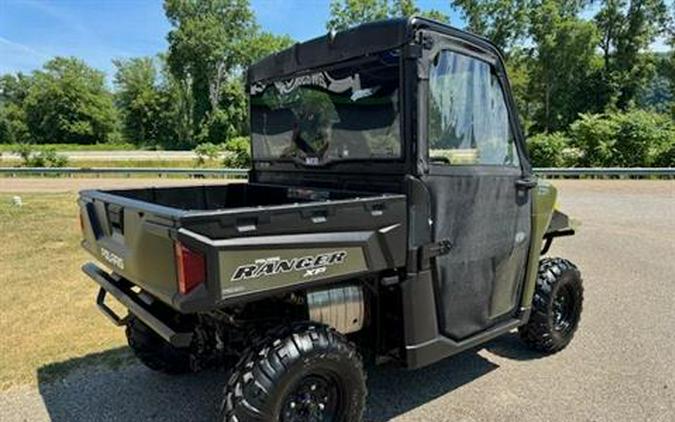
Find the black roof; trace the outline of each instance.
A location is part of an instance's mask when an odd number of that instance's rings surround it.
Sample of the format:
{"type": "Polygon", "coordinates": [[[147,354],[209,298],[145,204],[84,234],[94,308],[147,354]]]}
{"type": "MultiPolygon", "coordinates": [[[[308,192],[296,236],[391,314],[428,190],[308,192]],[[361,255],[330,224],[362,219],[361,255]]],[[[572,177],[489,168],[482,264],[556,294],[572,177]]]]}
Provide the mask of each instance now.
{"type": "Polygon", "coordinates": [[[457,38],[495,56],[501,56],[498,48],[487,39],[426,18],[413,16],[409,18],[398,18],[367,23],[356,27],[335,33],[330,33],[295,45],[287,49],[265,57],[248,68],[248,82],[253,83],[292,74],[302,70],[315,68],[398,47],[409,41],[417,29],[428,28],[457,38]]]}
{"type": "Polygon", "coordinates": [[[264,58],[251,66],[248,71],[248,82],[256,82],[280,76],[294,73],[300,70],[319,67],[330,63],[334,63],[400,46],[407,40],[409,23],[408,19],[399,18],[368,23],[346,30],[335,33],[330,33],[293,46],[287,49],[264,58]]]}

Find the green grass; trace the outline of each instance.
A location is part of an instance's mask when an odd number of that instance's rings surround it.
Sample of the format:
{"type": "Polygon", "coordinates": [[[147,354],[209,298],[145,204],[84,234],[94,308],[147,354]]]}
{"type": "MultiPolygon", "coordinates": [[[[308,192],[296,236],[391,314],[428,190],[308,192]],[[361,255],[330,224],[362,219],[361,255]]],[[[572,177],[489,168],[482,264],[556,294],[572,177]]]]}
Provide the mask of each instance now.
{"type": "Polygon", "coordinates": [[[61,194],[20,194],[24,203],[22,207],[12,205],[13,194],[0,194],[0,230],[4,244],[0,251],[0,332],[4,333],[0,346],[0,389],[21,384],[35,384],[40,373],[41,379],[62,376],[76,366],[63,363],[76,361],[83,356],[99,356],[86,361],[95,364],[107,364],[116,366],[128,360],[127,353],[104,353],[112,349],[118,349],[125,344],[123,331],[115,328],[97,310],[95,304],[96,287],[80,270],[80,265],[90,259],[79,245],[80,237],[75,193],[61,194]]]}
{"type": "MultiPolygon", "coordinates": [[[[106,143],[100,144],[85,145],[79,144],[34,144],[33,146],[36,151],[43,150],[47,148],[55,148],[58,152],[75,151],[112,151],[135,150],[141,149],[137,146],[129,143],[118,144],[106,143]]],[[[17,148],[17,144],[0,144],[0,152],[14,152],[17,148]]]]}

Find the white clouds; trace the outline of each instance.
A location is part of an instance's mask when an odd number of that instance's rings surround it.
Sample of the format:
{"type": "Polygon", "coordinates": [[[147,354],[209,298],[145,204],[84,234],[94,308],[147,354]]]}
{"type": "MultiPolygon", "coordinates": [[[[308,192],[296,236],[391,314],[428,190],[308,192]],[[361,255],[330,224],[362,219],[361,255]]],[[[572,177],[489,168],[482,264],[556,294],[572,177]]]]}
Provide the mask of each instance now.
{"type": "Polygon", "coordinates": [[[12,52],[18,52],[22,54],[26,54],[30,55],[44,59],[50,57],[26,45],[12,41],[4,37],[0,36],[0,51],[4,51],[6,50],[12,52]]]}
{"type": "Polygon", "coordinates": [[[29,72],[40,67],[43,63],[52,57],[39,51],[30,46],[10,40],[4,37],[0,36],[0,73],[29,72]]]}

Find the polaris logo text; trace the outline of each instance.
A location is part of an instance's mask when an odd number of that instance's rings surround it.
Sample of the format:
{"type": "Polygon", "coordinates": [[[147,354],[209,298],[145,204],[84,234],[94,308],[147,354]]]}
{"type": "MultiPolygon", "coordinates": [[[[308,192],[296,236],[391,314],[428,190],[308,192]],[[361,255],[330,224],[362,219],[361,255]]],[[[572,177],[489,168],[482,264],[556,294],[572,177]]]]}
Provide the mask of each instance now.
{"type": "Polygon", "coordinates": [[[327,267],[344,263],[347,256],[346,251],[337,251],[329,253],[293,258],[287,260],[274,257],[256,260],[254,263],[240,266],[235,270],[230,281],[236,281],[298,271],[303,271],[303,277],[311,277],[323,274],[327,271],[327,267]]]}
{"type": "Polygon", "coordinates": [[[117,267],[122,270],[124,270],[124,261],[122,258],[108,250],[102,247],[101,246],[100,251],[100,252],[103,258],[109,263],[117,267]]]}

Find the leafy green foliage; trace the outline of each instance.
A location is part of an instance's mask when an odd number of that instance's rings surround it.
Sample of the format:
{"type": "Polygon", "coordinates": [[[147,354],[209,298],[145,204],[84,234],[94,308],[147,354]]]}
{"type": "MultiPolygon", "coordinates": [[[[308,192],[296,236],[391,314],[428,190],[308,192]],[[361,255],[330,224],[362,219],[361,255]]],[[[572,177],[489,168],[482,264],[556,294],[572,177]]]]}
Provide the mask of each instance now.
{"type": "Polygon", "coordinates": [[[23,105],[28,93],[32,82],[31,78],[20,73],[16,75],[7,74],[0,77],[0,144],[7,144],[25,142],[29,141],[29,135],[23,105]]]}
{"type": "Polygon", "coordinates": [[[467,23],[467,29],[471,31],[485,36],[491,40],[502,50],[510,50],[512,46],[526,35],[528,26],[530,4],[530,0],[451,0],[452,8],[460,11],[467,23]]]}
{"type": "MultiPolygon", "coordinates": [[[[173,27],[168,36],[169,48],[167,59],[169,69],[174,78],[190,91],[190,112],[184,116],[192,128],[193,143],[210,141],[229,136],[234,128],[239,129],[243,107],[234,111],[229,103],[223,108],[223,101],[238,95],[231,85],[246,65],[272,52],[289,46],[292,42],[288,36],[280,37],[261,31],[256,23],[248,0],[166,0],[164,6],[167,18],[173,27]]],[[[236,105],[243,105],[239,94],[236,105]]],[[[244,85],[239,76],[238,84],[244,85]]]]}
{"type": "Polygon", "coordinates": [[[663,35],[669,20],[665,0],[603,0],[599,11],[595,18],[595,22],[602,36],[600,46],[603,52],[604,65],[603,74],[608,94],[608,101],[616,104],[620,109],[625,110],[634,105],[641,87],[648,83],[649,79],[653,77],[655,72],[655,66],[652,55],[642,54],[658,36],[663,35]]]}
{"type": "Polygon", "coordinates": [[[416,0],[331,0],[330,7],[330,18],[326,25],[327,29],[339,31],[364,23],[395,17],[406,17],[414,15],[423,16],[439,21],[444,22],[448,22],[448,16],[437,10],[422,11],[416,4],[416,0]]]}
{"type": "Polygon", "coordinates": [[[142,57],[125,60],[112,60],[117,69],[114,79],[116,88],[115,101],[121,113],[125,137],[141,145],[153,144],[157,143],[159,136],[159,120],[161,112],[161,93],[157,86],[157,70],[153,59],[149,57],[142,57]]]}
{"type": "Polygon", "coordinates": [[[529,90],[538,107],[534,112],[535,130],[544,132],[563,130],[577,118],[578,113],[592,111],[592,102],[588,100],[588,94],[594,90],[589,83],[596,68],[600,65],[595,54],[595,47],[598,42],[597,30],[592,23],[578,19],[573,15],[568,17],[556,0],[544,0],[540,8],[536,9],[531,15],[532,23],[530,31],[535,44],[533,59],[530,65],[530,85],[529,90]]]}
{"type": "Polygon", "coordinates": [[[247,65],[255,62],[270,54],[283,50],[292,46],[295,42],[292,38],[287,35],[275,35],[269,32],[264,31],[260,31],[247,40],[246,49],[247,52],[244,64],[247,65]]]}
{"type": "Polygon", "coordinates": [[[244,85],[239,78],[232,78],[221,85],[221,99],[217,109],[210,112],[206,120],[202,125],[201,130],[197,138],[197,142],[223,143],[227,139],[246,133],[248,124],[248,99],[244,90],[244,85]]]}
{"type": "Polygon", "coordinates": [[[666,113],[670,112],[670,108],[675,100],[674,89],[672,85],[670,72],[672,72],[671,66],[672,54],[660,53],[651,54],[652,58],[650,60],[654,62],[656,67],[656,72],[654,76],[639,88],[638,95],[635,102],[638,108],[649,109],[662,113],[666,113]]]}
{"type": "MultiPolygon", "coordinates": [[[[673,165],[675,106],[675,52],[653,53],[648,48],[659,36],[675,47],[675,4],[668,13],[665,0],[447,0],[447,5],[461,12],[469,30],[485,35],[504,51],[511,84],[534,164],[540,166],[673,165]]],[[[57,165],[59,160],[41,146],[49,143],[93,145],[128,142],[145,148],[194,149],[202,159],[200,165],[224,158],[224,165],[233,167],[250,166],[250,143],[248,139],[248,97],[244,87],[244,69],[266,55],[292,46],[293,39],[263,31],[256,22],[248,0],[165,0],[165,13],[171,25],[168,53],[157,56],[115,60],[114,93],[108,91],[102,73],[73,58],[55,58],[33,74],[0,75],[0,143],[6,151],[18,144],[24,152],[25,162],[57,165]]],[[[327,29],[345,29],[364,22],[398,16],[423,15],[447,22],[448,17],[440,11],[421,10],[416,0],[331,0],[327,29]]]]}
{"type": "Polygon", "coordinates": [[[571,147],[571,142],[567,136],[559,132],[548,134],[543,133],[532,136],[527,139],[527,148],[532,165],[536,167],[566,167],[574,165],[578,157],[579,153],[576,149],[571,147]]]}
{"type": "Polygon", "coordinates": [[[34,72],[28,94],[23,103],[26,125],[32,139],[39,143],[73,143],[92,144],[106,142],[115,128],[116,120],[116,111],[113,105],[112,98],[105,86],[103,73],[89,67],[79,59],[58,57],[44,64],[44,70],[34,72]]]}
{"type": "Polygon", "coordinates": [[[667,146],[657,153],[654,159],[653,165],[657,167],[675,167],[675,143],[671,143],[669,147],[667,146]]]}
{"type": "Polygon", "coordinates": [[[210,111],[217,109],[220,96],[220,85],[224,76],[246,61],[245,54],[245,42],[254,30],[253,15],[247,0],[205,0],[201,1],[189,0],[166,0],[164,6],[167,17],[173,28],[168,34],[169,48],[167,59],[170,71],[176,79],[187,82],[190,86],[193,104],[192,109],[193,129],[197,132],[210,111]]]}
{"type": "Polygon", "coordinates": [[[658,165],[668,160],[675,141],[675,123],[667,116],[640,110],[635,110],[623,113],[611,113],[591,115],[582,115],[580,119],[571,125],[569,133],[573,146],[577,147],[581,153],[579,160],[580,166],[647,166],[658,165]]]}
{"type": "Polygon", "coordinates": [[[215,161],[222,153],[223,147],[213,144],[209,142],[204,142],[195,147],[193,151],[197,155],[196,162],[197,166],[202,166],[209,161],[215,161]]]}
{"type": "Polygon", "coordinates": [[[249,168],[251,164],[250,138],[241,136],[239,137],[234,137],[221,144],[215,144],[208,142],[200,143],[193,151],[197,156],[196,165],[202,166],[208,163],[213,162],[222,156],[224,166],[230,168],[249,168]]]}
{"type": "Polygon", "coordinates": [[[19,144],[14,152],[19,155],[22,160],[24,166],[31,167],[64,167],[68,164],[68,160],[66,156],[58,153],[54,147],[49,147],[36,151],[31,144],[23,143],[24,144],[19,144]]]}
{"type": "Polygon", "coordinates": [[[224,148],[226,154],[223,163],[224,166],[230,168],[251,168],[251,161],[250,138],[246,137],[237,137],[229,140],[225,143],[224,148]]]}
{"type": "Polygon", "coordinates": [[[675,35],[663,0],[575,0],[571,1],[549,0],[451,0],[452,6],[464,15],[468,29],[486,36],[505,51],[516,100],[527,133],[566,131],[580,113],[601,113],[617,109],[626,110],[637,105],[661,112],[670,108],[675,119],[675,107],[669,107],[675,88],[675,77],[665,61],[647,52],[654,39],[670,30],[671,37],[675,35]],[[592,20],[587,19],[590,4],[594,4],[596,13],[592,20]]]}
{"type": "Polygon", "coordinates": [[[651,166],[662,151],[670,149],[675,142],[675,124],[665,116],[640,110],[611,115],[618,127],[618,131],[616,135],[615,155],[613,159],[614,165],[627,167],[636,166],[651,166]]]}

